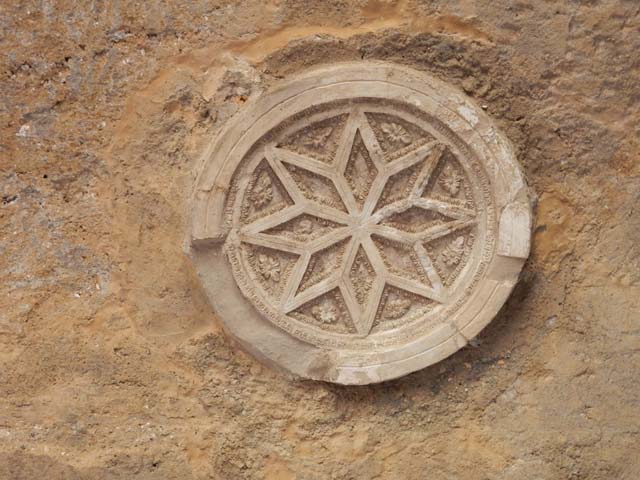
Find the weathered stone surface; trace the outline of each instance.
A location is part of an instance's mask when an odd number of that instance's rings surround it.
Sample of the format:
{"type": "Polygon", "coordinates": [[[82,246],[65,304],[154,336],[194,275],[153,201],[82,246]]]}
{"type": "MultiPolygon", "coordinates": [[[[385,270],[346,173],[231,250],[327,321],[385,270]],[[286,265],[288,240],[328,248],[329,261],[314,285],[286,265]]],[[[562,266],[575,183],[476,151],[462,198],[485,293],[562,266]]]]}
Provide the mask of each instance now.
{"type": "Polygon", "coordinates": [[[347,384],[367,384],[395,378],[435,363],[461,348],[489,322],[504,303],[529,252],[531,215],[525,184],[509,144],[479,107],[454,88],[417,71],[381,63],[360,62],[327,67],[298,75],[257,99],[226,127],[205,154],[195,192],[192,225],[196,263],[211,300],[229,331],[250,350],[298,376],[347,384]],[[240,304],[251,304],[240,319],[236,312],[240,304]],[[211,265],[208,256],[228,259],[211,265]]]}
{"type": "Polygon", "coordinates": [[[564,480],[639,479],[640,355],[637,314],[640,309],[640,143],[638,3],[633,1],[383,0],[98,1],[0,1],[0,371],[0,479],[156,480],[301,479],[564,480]],[[396,380],[362,387],[343,387],[323,382],[294,382],[246,354],[222,330],[185,251],[192,202],[190,197],[201,152],[227,121],[276,83],[312,68],[365,59],[401,64],[444,80],[470,96],[509,138],[537,202],[530,256],[514,291],[494,320],[469,345],[437,364],[396,380]]]}

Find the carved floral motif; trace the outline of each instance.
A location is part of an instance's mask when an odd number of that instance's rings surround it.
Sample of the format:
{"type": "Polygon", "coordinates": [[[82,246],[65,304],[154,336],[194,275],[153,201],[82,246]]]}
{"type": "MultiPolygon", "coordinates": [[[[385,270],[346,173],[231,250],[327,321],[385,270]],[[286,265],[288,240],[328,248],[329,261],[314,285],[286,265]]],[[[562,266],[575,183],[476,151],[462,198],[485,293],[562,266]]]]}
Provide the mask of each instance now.
{"type": "Polygon", "coordinates": [[[405,146],[411,144],[411,137],[404,127],[396,123],[390,122],[388,123],[384,123],[380,126],[383,132],[387,137],[391,143],[397,144],[401,144],[405,146]]]}
{"type": "Polygon", "coordinates": [[[312,314],[315,319],[322,323],[328,324],[332,324],[337,321],[338,313],[336,307],[328,301],[323,302],[314,306],[311,311],[312,314]]]}
{"type": "Polygon", "coordinates": [[[259,273],[267,280],[275,282],[279,282],[281,277],[281,267],[280,263],[278,259],[267,255],[263,253],[258,255],[258,260],[257,264],[259,273]]]}
{"type": "Polygon", "coordinates": [[[463,236],[458,236],[455,240],[445,247],[441,253],[441,256],[445,264],[450,267],[454,267],[459,263],[463,256],[465,251],[465,240],[463,236]]]}
{"type": "Polygon", "coordinates": [[[454,169],[448,166],[444,170],[439,180],[439,182],[443,189],[451,195],[455,197],[458,193],[460,189],[463,177],[454,169]]]}
{"type": "Polygon", "coordinates": [[[263,173],[258,179],[252,190],[250,197],[253,203],[256,208],[263,208],[269,204],[273,199],[273,188],[269,174],[263,173]]]}

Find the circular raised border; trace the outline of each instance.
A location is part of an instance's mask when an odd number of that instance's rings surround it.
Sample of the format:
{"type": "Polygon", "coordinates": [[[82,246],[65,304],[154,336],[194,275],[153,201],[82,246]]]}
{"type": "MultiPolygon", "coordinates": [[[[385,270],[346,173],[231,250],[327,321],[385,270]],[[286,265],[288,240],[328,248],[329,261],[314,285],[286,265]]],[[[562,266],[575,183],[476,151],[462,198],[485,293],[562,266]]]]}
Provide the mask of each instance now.
{"type": "MultiPolygon", "coordinates": [[[[457,161],[466,164],[471,182],[482,212],[477,217],[483,217],[473,249],[473,260],[464,265],[468,274],[456,279],[457,286],[448,288],[449,293],[456,292],[447,302],[445,309],[431,312],[402,326],[398,326],[388,331],[361,336],[350,334],[331,334],[280,314],[277,307],[270,304],[270,300],[261,294],[249,273],[240,253],[238,233],[229,236],[226,245],[226,254],[230,261],[236,282],[245,295],[264,316],[284,330],[306,342],[329,348],[365,351],[374,348],[384,348],[425,334],[425,323],[441,323],[441,318],[452,318],[465,303],[474,285],[483,278],[487,260],[494,255],[496,222],[490,186],[483,166],[456,135],[435,119],[417,118],[425,117],[424,112],[407,113],[407,105],[389,100],[389,87],[385,91],[384,106],[392,112],[408,114],[412,116],[411,122],[429,131],[441,146],[448,142],[447,148],[454,148],[457,161]]],[[[348,99],[338,110],[352,113],[356,110],[371,113],[379,109],[380,97],[373,102],[368,98],[348,99]]],[[[270,144],[282,139],[281,124],[266,133],[267,140],[262,139],[250,149],[258,152],[255,157],[248,151],[242,162],[253,156],[251,163],[257,164],[256,159],[263,158],[262,149],[256,146],[261,143],[270,144]]],[[[234,224],[233,217],[234,208],[232,204],[242,203],[247,186],[245,181],[245,188],[231,185],[226,209],[230,224],[234,224]]],[[[322,106],[330,106],[326,110],[335,110],[335,102],[331,101],[312,107],[316,114],[324,110],[322,106]]],[[[234,184],[242,183],[236,177],[245,175],[250,167],[239,166],[234,175],[234,184]]],[[[288,117],[286,130],[290,133],[300,128],[299,122],[290,122],[288,117]]],[[[309,110],[296,113],[295,117],[299,117],[309,110]]],[[[237,227],[230,230],[237,233],[237,227]]],[[[339,85],[334,90],[341,90],[339,85]]]]}
{"type": "Polygon", "coordinates": [[[531,225],[531,212],[526,185],[508,140],[501,134],[482,110],[455,88],[422,72],[381,62],[359,62],[331,66],[308,71],[280,84],[258,99],[249,103],[223,130],[209,146],[202,157],[192,205],[190,252],[204,287],[226,330],[248,350],[262,360],[298,376],[344,384],[368,384],[399,377],[442,360],[462,347],[491,321],[506,300],[529,253],[531,225]],[[370,97],[393,100],[406,103],[436,118],[457,135],[481,162],[490,181],[498,227],[494,253],[486,268],[485,274],[464,306],[454,318],[422,336],[399,347],[382,348],[369,352],[321,348],[297,339],[266,320],[242,294],[235,281],[223,247],[230,226],[225,221],[226,198],[234,172],[246,153],[263,134],[289,117],[322,99],[322,103],[362,96],[363,91],[370,97]]]}

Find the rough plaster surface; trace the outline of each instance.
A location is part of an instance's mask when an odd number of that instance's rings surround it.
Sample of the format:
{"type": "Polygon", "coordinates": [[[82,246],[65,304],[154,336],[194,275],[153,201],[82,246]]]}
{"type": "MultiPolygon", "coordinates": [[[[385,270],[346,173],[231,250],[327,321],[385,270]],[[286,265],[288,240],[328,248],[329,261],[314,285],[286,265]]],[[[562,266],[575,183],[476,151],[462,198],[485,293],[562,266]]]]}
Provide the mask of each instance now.
{"type": "Polygon", "coordinates": [[[399,2],[164,2],[3,2],[0,8],[2,93],[0,163],[1,173],[0,478],[103,479],[327,479],[395,478],[472,479],[635,479],[639,477],[640,386],[639,377],[640,218],[639,99],[640,6],[634,1],[405,1],[399,2]],[[183,251],[195,162],[204,145],[245,102],[279,78],[322,63],[363,59],[391,61],[420,69],[460,87],[481,104],[513,142],[528,181],[538,198],[532,255],[508,304],[475,342],[438,365],[396,381],[369,387],[340,387],[311,382],[294,383],[245,355],[223,335],[183,251]]]}

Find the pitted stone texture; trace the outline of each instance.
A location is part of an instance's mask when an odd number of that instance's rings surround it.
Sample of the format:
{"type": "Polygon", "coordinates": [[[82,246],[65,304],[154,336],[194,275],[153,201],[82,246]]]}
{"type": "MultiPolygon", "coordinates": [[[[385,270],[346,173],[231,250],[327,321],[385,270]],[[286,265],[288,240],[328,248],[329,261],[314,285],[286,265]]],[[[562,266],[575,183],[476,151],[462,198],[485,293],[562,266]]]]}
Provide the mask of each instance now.
{"type": "Polygon", "coordinates": [[[506,299],[529,252],[531,215],[524,182],[508,143],[478,107],[450,86],[417,72],[384,64],[349,64],[313,71],[296,79],[258,100],[227,128],[206,154],[196,193],[193,223],[193,255],[209,296],[229,332],[260,357],[300,376],[342,383],[364,384],[396,377],[437,362],[463,346],[492,319],[506,299]]]}

